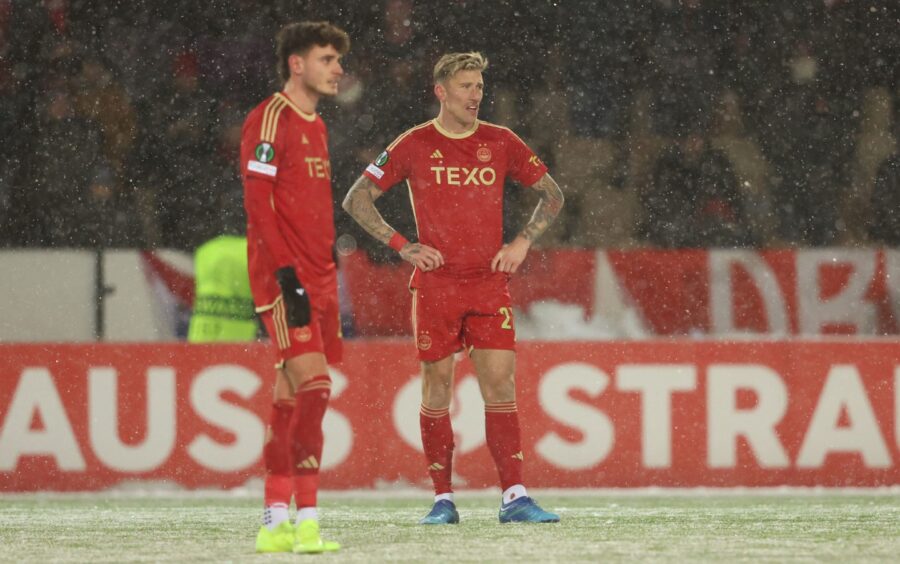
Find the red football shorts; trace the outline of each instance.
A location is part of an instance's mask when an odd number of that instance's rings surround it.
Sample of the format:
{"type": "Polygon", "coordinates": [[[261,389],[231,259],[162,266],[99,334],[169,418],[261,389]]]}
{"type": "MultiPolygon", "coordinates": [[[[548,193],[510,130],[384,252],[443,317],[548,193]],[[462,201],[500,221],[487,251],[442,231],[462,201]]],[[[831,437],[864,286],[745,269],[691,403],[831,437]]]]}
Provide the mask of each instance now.
{"type": "Polygon", "coordinates": [[[283,300],[278,300],[275,306],[268,310],[260,313],[271,341],[276,345],[280,362],[306,353],[317,352],[324,354],[329,364],[340,362],[342,355],[342,337],[339,308],[337,295],[312,301],[311,323],[304,327],[287,327],[286,312],[283,300]]]}
{"type": "Polygon", "coordinates": [[[438,361],[462,349],[490,349],[515,350],[515,332],[510,296],[506,279],[498,277],[482,280],[465,281],[445,286],[413,289],[412,322],[419,359],[423,361],[438,361]]]}

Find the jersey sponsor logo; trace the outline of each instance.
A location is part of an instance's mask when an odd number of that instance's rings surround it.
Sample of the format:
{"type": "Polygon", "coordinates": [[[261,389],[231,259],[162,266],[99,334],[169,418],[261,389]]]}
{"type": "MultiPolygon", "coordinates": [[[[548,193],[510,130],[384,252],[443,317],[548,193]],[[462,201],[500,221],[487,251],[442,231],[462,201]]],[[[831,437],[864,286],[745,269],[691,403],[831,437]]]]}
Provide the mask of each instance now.
{"type": "Polygon", "coordinates": [[[262,163],[268,163],[275,159],[275,152],[273,147],[270,143],[266,142],[262,142],[256,146],[255,151],[256,160],[262,163]]]}
{"type": "Polygon", "coordinates": [[[373,164],[369,164],[365,170],[369,173],[374,176],[378,179],[381,179],[385,174],[383,170],[373,164]]]}
{"type": "Polygon", "coordinates": [[[309,342],[312,337],[312,332],[309,326],[305,326],[293,329],[293,336],[296,341],[303,343],[309,342]]]}
{"type": "Polygon", "coordinates": [[[492,153],[488,147],[479,147],[476,152],[476,156],[480,162],[489,162],[492,157],[492,153]]]}
{"type": "Polygon", "coordinates": [[[434,159],[441,159],[444,157],[443,156],[440,150],[436,150],[431,154],[431,158],[434,159]]]}
{"type": "Polygon", "coordinates": [[[304,160],[307,165],[309,178],[331,178],[331,171],[330,160],[319,157],[306,157],[304,160]]]}
{"type": "Polygon", "coordinates": [[[379,167],[383,167],[387,163],[389,159],[389,155],[388,151],[384,151],[375,158],[374,164],[379,167]]]}
{"type": "Polygon", "coordinates": [[[275,177],[277,173],[277,167],[272,165],[263,163],[255,160],[250,160],[247,167],[249,171],[260,173],[268,176],[275,177]]]}
{"type": "Polygon", "coordinates": [[[496,173],[494,169],[490,167],[476,167],[472,168],[460,167],[441,167],[430,167],[434,174],[435,184],[444,184],[458,186],[477,186],[492,185],[496,180],[496,173]]]}
{"type": "Polygon", "coordinates": [[[421,350],[426,351],[430,349],[432,345],[432,339],[429,334],[423,333],[418,336],[417,341],[417,347],[421,350]]]}

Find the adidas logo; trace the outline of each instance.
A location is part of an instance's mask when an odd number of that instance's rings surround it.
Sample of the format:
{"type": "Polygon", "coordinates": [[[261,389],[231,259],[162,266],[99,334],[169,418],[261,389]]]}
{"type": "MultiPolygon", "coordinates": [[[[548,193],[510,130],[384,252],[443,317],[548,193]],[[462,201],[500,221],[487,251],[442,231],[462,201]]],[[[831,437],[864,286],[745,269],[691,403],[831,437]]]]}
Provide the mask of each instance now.
{"type": "Polygon", "coordinates": [[[524,460],[524,457],[522,452],[520,451],[511,456],[511,457],[519,460],[524,460]]]}
{"type": "Polygon", "coordinates": [[[436,159],[440,159],[444,158],[440,150],[436,150],[431,154],[431,158],[436,159]]]}
{"type": "Polygon", "coordinates": [[[438,471],[443,470],[444,466],[439,463],[435,462],[429,466],[429,470],[438,471]]]}
{"type": "Polygon", "coordinates": [[[319,467],[319,464],[315,456],[311,455],[306,459],[298,464],[297,465],[298,468],[314,469],[319,467]]]}
{"type": "Polygon", "coordinates": [[[309,144],[309,141],[305,134],[303,134],[302,137],[302,144],[309,144]]]}

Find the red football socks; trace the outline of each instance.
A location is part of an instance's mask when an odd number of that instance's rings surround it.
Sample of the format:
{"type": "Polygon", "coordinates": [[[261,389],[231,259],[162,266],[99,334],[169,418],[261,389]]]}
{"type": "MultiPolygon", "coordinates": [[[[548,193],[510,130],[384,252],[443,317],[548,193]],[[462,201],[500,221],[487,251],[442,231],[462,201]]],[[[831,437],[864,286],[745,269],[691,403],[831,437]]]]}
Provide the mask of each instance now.
{"type": "Polygon", "coordinates": [[[330,395],[331,381],[328,375],[319,375],[302,384],[296,393],[296,403],[291,420],[291,450],[293,465],[293,486],[296,508],[315,507],[317,503],[318,477],[323,445],[322,421],[326,411],[330,395]]]}
{"type": "Polygon", "coordinates": [[[435,495],[452,492],[451,482],[452,476],[452,458],[454,446],[453,433],[449,412],[449,408],[439,409],[430,409],[423,405],[420,408],[420,425],[423,447],[428,465],[428,470],[434,486],[435,495]]]}
{"type": "Polygon", "coordinates": [[[516,403],[512,402],[485,404],[486,442],[497,467],[501,484],[501,490],[505,490],[514,485],[522,483],[522,475],[523,455],[521,449],[520,431],[516,403]]]}
{"type": "Polygon", "coordinates": [[[294,408],[294,401],[278,401],[272,405],[263,454],[266,471],[264,500],[267,507],[277,504],[290,505],[292,493],[290,438],[290,423],[294,408]]]}

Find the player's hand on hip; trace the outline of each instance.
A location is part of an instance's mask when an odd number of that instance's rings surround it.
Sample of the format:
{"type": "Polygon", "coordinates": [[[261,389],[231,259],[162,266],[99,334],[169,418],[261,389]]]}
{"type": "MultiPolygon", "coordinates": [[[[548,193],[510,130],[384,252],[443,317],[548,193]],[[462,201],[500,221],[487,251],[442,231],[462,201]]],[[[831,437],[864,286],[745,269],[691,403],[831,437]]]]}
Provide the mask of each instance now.
{"type": "Polygon", "coordinates": [[[444,264],[444,259],[441,253],[437,249],[418,243],[408,243],[400,250],[400,256],[405,260],[417,268],[423,271],[429,271],[437,269],[444,264]]]}
{"type": "Polygon", "coordinates": [[[530,242],[526,239],[522,237],[516,237],[512,242],[502,247],[494,257],[491,262],[491,270],[494,272],[515,273],[524,260],[530,247],[530,242]]]}
{"type": "Polygon", "coordinates": [[[310,324],[311,318],[311,306],[308,293],[302,285],[297,276],[293,266],[285,266],[276,271],[276,278],[281,289],[286,311],[286,320],[289,327],[302,327],[310,324]]]}

